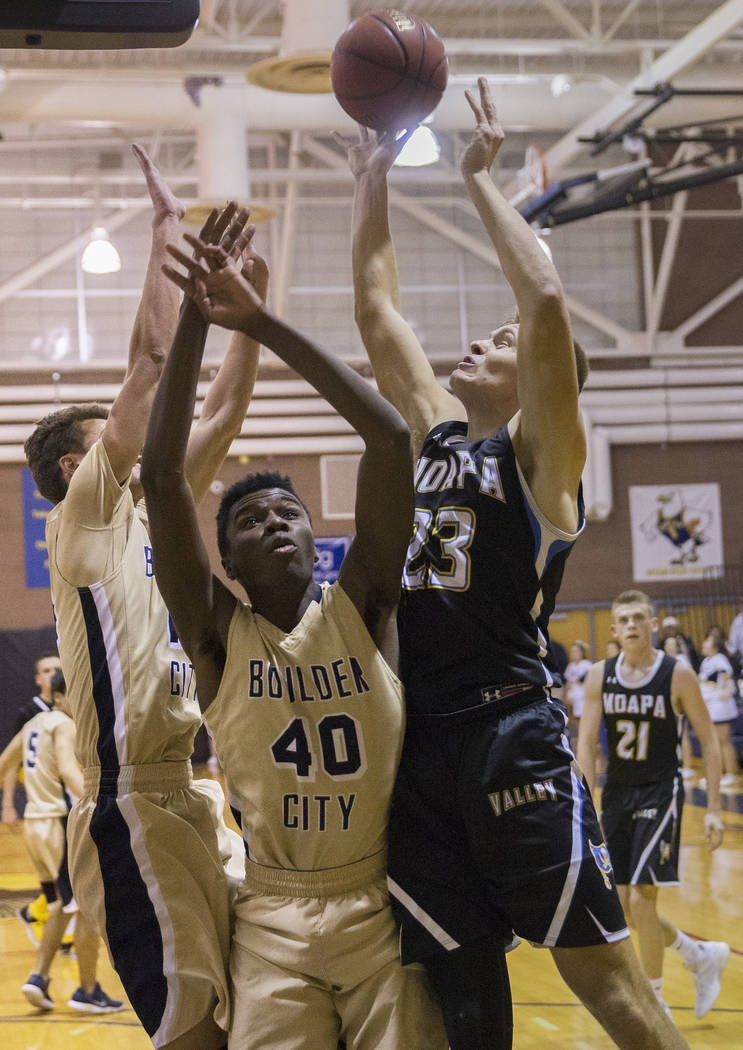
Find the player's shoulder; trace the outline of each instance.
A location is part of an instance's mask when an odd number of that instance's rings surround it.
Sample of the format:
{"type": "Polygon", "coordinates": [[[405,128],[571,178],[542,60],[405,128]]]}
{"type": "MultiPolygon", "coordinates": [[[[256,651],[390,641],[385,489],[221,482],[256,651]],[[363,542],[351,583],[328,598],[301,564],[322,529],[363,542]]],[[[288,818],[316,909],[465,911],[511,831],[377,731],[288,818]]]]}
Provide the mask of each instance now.
{"type": "Polygon", "coordinates": [[[586,673],[585,683],[587,688],[599,685],[603,682],[605,672],[608,661],[604,658],[591,664],[586,673]]]}
{"type": "Polygon", "coordinates": [[[700,680],[696,672],[689,665],[675,659],[670,681],[672,697],[682,702],[690,696],[697,697],[701,695],[701,689],[700,680]]]}

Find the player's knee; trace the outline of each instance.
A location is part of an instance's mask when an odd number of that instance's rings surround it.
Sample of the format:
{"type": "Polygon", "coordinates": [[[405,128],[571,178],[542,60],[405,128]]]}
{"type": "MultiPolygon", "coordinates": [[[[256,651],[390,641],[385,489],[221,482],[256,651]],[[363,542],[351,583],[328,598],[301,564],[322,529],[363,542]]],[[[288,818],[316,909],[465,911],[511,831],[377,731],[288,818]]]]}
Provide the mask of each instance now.
{"type": "Polygon", "coordinates": [[[459,996],[455,1002],[447,1002],[445,996],[441,1003],[447,1035],[452,1050],[508,1050],[512,1044],[513,1024],[512,1013],[505,1003],[500,1003],[494,989],[492,996],[484,996],[473,989],[473,995],[465,997],[459,996]]]}

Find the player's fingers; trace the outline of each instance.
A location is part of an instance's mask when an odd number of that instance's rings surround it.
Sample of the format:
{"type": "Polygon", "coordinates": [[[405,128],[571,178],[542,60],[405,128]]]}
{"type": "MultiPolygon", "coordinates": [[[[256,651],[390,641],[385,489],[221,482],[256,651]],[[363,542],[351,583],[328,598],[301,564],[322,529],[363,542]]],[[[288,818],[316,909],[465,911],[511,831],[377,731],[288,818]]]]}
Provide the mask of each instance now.
{"type": "Polygon", "coordinates": [[[161,269],[165,276],[175,284],[189,297],[193,297],[194,291],[194,286],[192,282],[182,274],[166,264],[162,264],[161,269]]]}
{"type": "MultiPolygon", "coordinates": [[[[200,239],[189,233],[184,233],[184,240],[192,247],[194,255],[193,259],[189,260],[190,264],[196,263],[198,259],[204,258],[215,249],[218,245],[205,243],[200,239]]],[[[168,249],[170,252],[170,245],[168,249]]]]}
{"type": "Polygon", "coordinates": [[[230,232],[236,237],[240,235],[248,224],[250,217],[250,209],[246,207],[240,210],[240,211],[233,221],[230,226],[230,232]]]}
{"type": "Polygon", "coordinates": [[[192,275],[203,270],[200,262],[194,257],[189,256],[174,245],[168,244],[166,247],[167,252],[192,275]]]}
{"type": "Polygon", "coordinates": [[[251,244],[253,236],[255,232],[255,225],[251,224],[242,231],[236,240],[234,245],[230,253],[233,258],[237,263],[251,244]]]}
{"type": "Polygon", "coordinates": [[[331,138],[338,146],[342,148],[345,153],[348,149],[348,144],[343,137],[338,131],[331,131],[331,138]]]}
{"type": "Polygon", "coordinates": [[[227,249],[221,245],[213,246],[210,251],[204,253],[204,258],[211,273],[221,270],[229,263],[231,256],[227,249]]]}
{"type": "Polygon", "coordinates": [[[217,208],[213,208],[203,225],[198,235],[200,240],[206,242],[210,242],[219,212],[217,208]]]}
{"type": "Polygon", "coordinates": [[[225,232],[236,214],[238,206],[235,201],[230,201],[224,208],[218,217],[216,222],[210,243],[215,244],[220,242],[225,232]]]}
{"type": "Polygon", "coordinates": [[[476,101],[474,95],[469,90],[465,90],[465,97],[475,117],[478,124],[484,120],[484,114],[478,102],[476,101]]]}
{"type": "Polygon", "coordinates": [[[143,172],[146,174],[153,166],[151,159],[143,147],[137,143],[131,143],[131,148],[143,172]]]}
{"type": "Polygon", "coordinates": [[[220,244],[226,252],[232,254],[233,249],[239,238],[242,233],[249,216],[249,209],[242,209],[233,219],[220,241],[220,244]]]}
{"type": "Polygon", "coordinates": [[[365,144],[369,142],[369,129],[364,125],[358,124],[359,138],[360,144],[365,144]]]}
{"type": "Polygon", "coordinates": [[[498,124],[498,119],[496,106],[489,89],[487,80],[483,77],[478,79],[478,84],[480,91],[480,100],[482,109],[487,120],[492,125],[498,124]]]}

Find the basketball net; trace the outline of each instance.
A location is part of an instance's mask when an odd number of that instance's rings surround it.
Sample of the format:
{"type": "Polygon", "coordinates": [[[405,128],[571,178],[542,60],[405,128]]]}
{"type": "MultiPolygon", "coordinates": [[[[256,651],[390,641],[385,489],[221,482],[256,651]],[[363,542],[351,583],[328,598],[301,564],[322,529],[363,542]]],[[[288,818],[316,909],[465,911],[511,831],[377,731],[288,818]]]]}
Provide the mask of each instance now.
{"type": "Polygon", "coordinates": [[[528,200],[534,199],[546,191],[548,184],[548,175],[546,162],[543,152],[537,144],[529,144],[525,151],[524,166],[517,172],[517,179],[520,187],[514,196],[510,198],[510,203],[516,207],[528,200]]]}

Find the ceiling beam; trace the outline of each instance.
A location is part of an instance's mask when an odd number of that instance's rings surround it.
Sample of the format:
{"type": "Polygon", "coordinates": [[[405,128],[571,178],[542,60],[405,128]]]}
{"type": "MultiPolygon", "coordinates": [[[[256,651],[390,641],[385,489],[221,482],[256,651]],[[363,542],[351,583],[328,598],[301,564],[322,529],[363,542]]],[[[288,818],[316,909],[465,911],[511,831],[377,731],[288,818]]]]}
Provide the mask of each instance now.
{"type": "MultiPolygon", "coordinates": [[[[472,254],[497,270],[501,269],[497,253],[492,246],[473,236],[419,203],[390,187],[388,197],[390,205],[398,208],[441,236],[472,254]]],[[[592,308],[566,294],[566,302],[570,311],[598,330],[607,334],[617,342],[618,346],[625,347],[636,341],[636,335],[592,308]]],[[[347,168],[346,161],[335,151],[306,136],[304,140],[305,150],[332,168],[347,168]]]]}
{"type": "Polygon", "coordinates": [[[558,0],[540,0],[541,3],[560,25],[575,37],[580,40],[586,41],[591,40],[591,34],[569,10],[558,0]]]}
{"type": "MultiPolygon", "coordinates": [[[[657,83],[666,82],[686,70],[723,38],[727,36],[743,22],[743,3],[739,0],[728,0],[632,80],[613,98],[592,115],[584,119],[566,135],[546,151],[545,159],[552,178],[586,147],[578,140],[592,137],[629,113],[638,102],[633,89],[653,87],[657,83]]],[[[513,180],[504,190],[509,198],[519,190],[517,180],[513,180]]]]}

